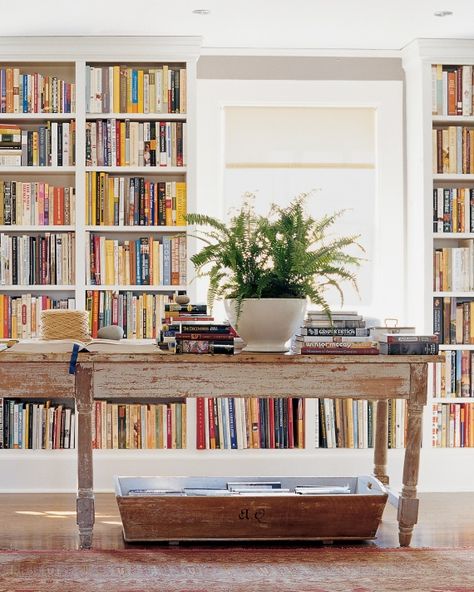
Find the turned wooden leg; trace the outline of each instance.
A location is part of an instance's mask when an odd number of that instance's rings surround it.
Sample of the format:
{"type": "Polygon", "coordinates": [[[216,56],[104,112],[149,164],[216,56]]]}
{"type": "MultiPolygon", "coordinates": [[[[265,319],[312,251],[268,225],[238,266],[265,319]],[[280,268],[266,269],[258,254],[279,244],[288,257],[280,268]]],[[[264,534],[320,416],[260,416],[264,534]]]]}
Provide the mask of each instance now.
{"type": "Polygon", "coordinates": [[[376,425],[374,451],[374,476],[385,485],[389,485],[389,478],[387,474],[387,457],[388,433],[387,400],[379,400],[376,404],[376,425]]]}
{"type": "Polygon", "coordinates": [[[93,477],[92,438],[91,422],[92,418],[93,388],[93,370],[91,366],[87,367],[79,364],[76,371],[76,399],[78,415],[78,435],[77,448],[78,470],[78,493],[76,502],[77,522],[79,529],[80,547],[86,549],[92,547],[92,535],[95,515],[94,506],[93,477]]]}
{"type": "Polygon", "coordinates": [[[417,522],[419,501],[417,497],[417,487],[422,436],[422,422],[423,408],[426,402],[427,372],[427,365],[411,365],[411,391],[408,403],[408,414],[407,437],[403,473],[403,485],[398,508],[399,538],[400,546],[409,546],[411,541],[414,526],[417,522]]]}

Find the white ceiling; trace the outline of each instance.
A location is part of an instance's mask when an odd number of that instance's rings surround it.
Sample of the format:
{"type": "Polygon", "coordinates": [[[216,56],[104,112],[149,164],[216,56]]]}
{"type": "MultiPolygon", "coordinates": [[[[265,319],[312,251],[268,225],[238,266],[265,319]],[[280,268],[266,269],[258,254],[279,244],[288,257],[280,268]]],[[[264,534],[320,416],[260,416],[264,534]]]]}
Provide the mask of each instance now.
{"type": "Polygon", "coordinates": [[[374,49],[397,50],[416,38],[470,38],[474,40],[474,0],[345,0],[142,0],[138,2],[130,0],[0,0],[0,35],[201,35],[208,53],[218,53],[217,48],[254,48],[258,50],[283,49],[315,50],[323,48],[332,49],[374,49]],[[441,9],[453,10],[453,16],[442,18],[433,16],[433,11],[441,9]],[[209,8],[212,14],[205,16],[192,14],[192,9],[209,8]]]}

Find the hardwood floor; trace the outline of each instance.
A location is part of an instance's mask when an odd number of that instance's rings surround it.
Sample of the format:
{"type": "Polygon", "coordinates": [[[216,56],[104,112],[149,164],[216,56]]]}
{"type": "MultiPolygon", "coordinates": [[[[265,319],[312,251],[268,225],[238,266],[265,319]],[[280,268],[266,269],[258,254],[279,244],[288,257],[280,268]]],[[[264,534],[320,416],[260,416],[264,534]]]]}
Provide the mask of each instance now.
{"type": "MultiPolygon", "coordinates": [[[[0,549],[77,549],[78,539],[75,521],[75,494],[0,494],[0,549]]],[[[415,528],[412,545],[418,547],[453,547],[474,546],[474,493],[421,494],[419,523],[415,528]]],[[[120,518],[114,494],[96,494],[96,522],[94,530],[94,548],[101,549],[146,548],[154,545],[134,544],[127,544],[123,542],[120,518]]],[[[396,512],[395,508],[387,506],[375,541],[359,544],[376,545],[382,547],[398,547],[396,512]]],[[[288,543],[262,543],[262,545],[283,544],[288,543]]]]}

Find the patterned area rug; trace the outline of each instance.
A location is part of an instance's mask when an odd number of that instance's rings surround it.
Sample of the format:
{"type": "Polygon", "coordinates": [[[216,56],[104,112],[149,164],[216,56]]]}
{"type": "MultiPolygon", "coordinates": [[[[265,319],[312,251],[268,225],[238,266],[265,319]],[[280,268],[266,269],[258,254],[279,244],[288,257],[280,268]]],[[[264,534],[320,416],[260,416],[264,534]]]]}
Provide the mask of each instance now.
{"type": "Polygon", "coordinates": [[[169,548],[160,546],[150,550],[84,551],[0,551],[0,592],[155,592],[411,592],[474,592],[474,549],[404,549],[297,547],[195,547],[185,546],[169,548]]]}

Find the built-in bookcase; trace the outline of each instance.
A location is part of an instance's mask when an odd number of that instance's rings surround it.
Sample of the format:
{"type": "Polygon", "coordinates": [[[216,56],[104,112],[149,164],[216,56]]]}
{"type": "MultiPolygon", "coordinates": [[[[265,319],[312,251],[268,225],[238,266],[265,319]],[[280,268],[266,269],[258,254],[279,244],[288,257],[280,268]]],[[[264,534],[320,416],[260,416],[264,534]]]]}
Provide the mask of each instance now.
{"type": "Polygon", "coordinates": [[[426,415],[423,447],[432,450],[438,470],[445,470],[453,479],[453,489],[473,487],[472,480],[463,469],[456,474],[456,467],[462,468],[474,452],[474,165],[474,113],[473,88],[474,52],[470,43],[462,41],[424,40],[412,44],[405,52],[404,62],[407,78],[407,220],[408,224],[407,259],[407,289],[409,310],[419,330],[439,334],[441,351],[447,363],[434,365],[431,377],[431,394],[426,415]]]}
{"type": "MultiPolygon", "coordinates": [[[[195,210],[195,177],[194,130],[196,65],[200,44],[200,38],[54,38],[2,38],[0,46],[0,337],[37,337],[41,309],[53,307],[88,309],[93,334],[103,325],[120,321],[126,328],[126,339],[156,339],[165,301],[180,289],[193,295],[193,286],[188,286],[191,272],[185,215],[189,208],[195,210]]],[[[67,450],[24,450],[16,442],[13,450],[1,450],[0,463],[17,462],[13,483],[2,483],[0,489],[74,488],[74,453],[67,450]],[[40,464],[45,472],[37,483],[27,480],[32,464],[40,464]],[[67,466],[70,484],[55,475],[59,466],[67,466]]],[[[187,418],[185,401],[168,403],[171,424],[180,426],[178,440],[174,429],[170,447],[148,438],[147,449],[170,448],[165,454],[175,454],[175,448],[186,448],[186,432],[195,433],[193,417],[187,418]]],[[[96,460],[117,468],[111,472],[127,471],[120,463],[124,458],[133,466],[139,451],[122,449],[114,461],[107,457],[119,451],[97,450],[96,460]]],[[[29,408],[16,401],[17,421],[11,418],[12,429],[21,430],[19,414],[30,423],[29,408]]],[[[139,450],[144,463],[152,450],[139,450]]],[[[144,406],[130,399],[134,412],[144,406]]],[[[154,417],[162,407],[147,409],[154,417]]],[[[107,430],[107,414],[100,429],[107,430]]],[[[112,487],[110,479],[99,487],[112,487]]]]}
{"type": "MultiPolygon", "coordinates": [[[[193,251],[192,240],[187,235],[185,277],[182,250],[170,254],[170,282],[134,283],[125,265],[131,242],[145,248],[184,237],[188,232],[181,219],[183,209],[196,210],[195,83],[199,43],[198,38],[0,38],[0,68],[15,68],[30,75],[53,76],[70,84],[71,112],[0,112],[0,123],[24,128],[32,145],[42,142],[42,163],[19,166],[4,165],[0,170],[0,181],[29,184],[28,192],[45,193],[53,188],[73,188],[74,208],[59,210],[52,220],[34,216],[31,208],[21,209],[21,225],[2,224],[0,231],[4,236],[46,236],[67,233],[74,239],[73,284],[0,285],[0,297],[17,299],[15,306],[37,320],[41,309],[50,305],[90,308],[92,319],[101,309],[111,315],[125,305],[154,312],[161,298],[183,288],[194,294],[188,255],[193,251]],[[68,161],[55,159],[45,165],[47,139],[70,129],[68,161]],[[174,97],[159,95],[156,72],[166,68],[174,72],[174,97]],[[97,242],[106,274],[105,282],[91,274],[91,246],[97,242]],[[131,71],[130,96],[125,102],[121,90],[131,71]],[[173,256],[177,258],[178,280],[173,273],[173,256]],[[127,156],[127,133],[134,146],[127,156]],[[23,217],[29,211],[29,224],[23,217]]],[[[111,489],[113,475],[216,475],[221,474],[364,475],[371,469],[373,451],[368,448],[319,448],[322,413],[330,426],[337,424],[337,410],[334,406],[334,423],[330,403],[324,403],[320,414],[318,400],[304,400],[304,448],[197,450],[197,400],[190,398],[185,402],[185,448],[96,449],[94,453],[96,491],[111,489]]],[[[0,489],[4,491],[75,490],[75,451],[65,450],[13,450],[0,451],[0,489]]],[[[432,268],[427,279],[426,264],[431,265],[433,250],[432,223],[432,162],[427,171],[431,190],[419,193],[414,203],[423,210],[415,233],[419,239],[421,227],[425,248],[412,250],[411,264],[421,259],[422,273],[415,278],[421,284],[421,319],[432,321],[432,268]]],[[[403,450],[388,451],[388,472],[401,474],[403,450]]],[[[429,112],[422,149],[417,158],[431,159],[431,116],[429,112]]],[[[160,251],[151,270],[153,279],[166,277],[160,251]]],[[[431,443],[431,414],[427,414],[423,455],[431,443]]],[[[431,69],[426,65],[422,93],[429,93],[431,69]]],[[[426,462],[422,459],[421,485],[428,489],[432,481],[426,478],[426,462]]],[[[369,430],[360,443],[369,445],[369,430]]],[[[132,324],[130,337],[140,336],[132,324]]],[[[421,94],[412,104],[422,105],[421,94]]],[[[140,401],[127,401],[122,403],[140,405],[140,401]]],[[[365,422],[364,407],[360,415],[365,422]]]]}

